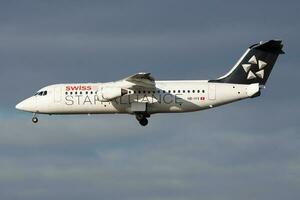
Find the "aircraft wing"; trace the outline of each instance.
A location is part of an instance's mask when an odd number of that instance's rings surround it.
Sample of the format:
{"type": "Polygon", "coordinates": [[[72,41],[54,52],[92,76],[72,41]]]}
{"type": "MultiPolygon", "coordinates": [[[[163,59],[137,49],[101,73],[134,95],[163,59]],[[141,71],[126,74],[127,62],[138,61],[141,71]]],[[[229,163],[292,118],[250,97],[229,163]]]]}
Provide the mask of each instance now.
{"type": "Polygon", "coordinates": [[[130,88],[140,87],[145,88],[155,88],[155,80],[151,75],[151,73],[140,72],[140,73],[135,74],[124,79],[123,81],[131,83],[130,84],[130,88]]]}

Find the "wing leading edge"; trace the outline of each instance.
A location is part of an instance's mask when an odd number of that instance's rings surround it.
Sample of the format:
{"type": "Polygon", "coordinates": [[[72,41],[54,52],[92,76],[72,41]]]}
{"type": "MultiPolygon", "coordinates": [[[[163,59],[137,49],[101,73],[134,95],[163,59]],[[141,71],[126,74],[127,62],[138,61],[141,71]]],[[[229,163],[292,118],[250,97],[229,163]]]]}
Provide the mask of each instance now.
{"type": "Polygon", "coordinates": [[[138,87],[151,88],[155,88],[155,80],[151,75],[151,73],[140,72],[140,73],[135,74],[124,79],[123,81],[125,81],[131,83],[132,83],[132,86],[130,87],[138,87]]]}

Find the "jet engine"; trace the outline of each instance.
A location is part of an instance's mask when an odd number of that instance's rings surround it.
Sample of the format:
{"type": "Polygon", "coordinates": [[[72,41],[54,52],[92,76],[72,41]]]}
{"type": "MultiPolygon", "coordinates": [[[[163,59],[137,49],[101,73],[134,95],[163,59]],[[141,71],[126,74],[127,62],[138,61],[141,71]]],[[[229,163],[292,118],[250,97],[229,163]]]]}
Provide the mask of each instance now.
{"type": "Polygon", "coordinates": [[[128,94],[128,91],[119,87],[103,87],[102,90],[102,97],[103,101],[109,101],[122,96],[128,94]]]}

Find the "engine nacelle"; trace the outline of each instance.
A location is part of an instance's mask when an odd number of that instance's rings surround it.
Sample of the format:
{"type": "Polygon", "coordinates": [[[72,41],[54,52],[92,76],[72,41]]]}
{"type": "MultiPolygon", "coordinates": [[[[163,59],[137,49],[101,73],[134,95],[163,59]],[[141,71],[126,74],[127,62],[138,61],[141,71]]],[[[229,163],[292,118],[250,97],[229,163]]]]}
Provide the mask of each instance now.
{"type": "Polygon", "coordinates": [[[102,90],[102,100],[105,101],[113,100],[114,99],[122,96],[128,94],[128,91],[119,87],[103,87],[102,90]]]}

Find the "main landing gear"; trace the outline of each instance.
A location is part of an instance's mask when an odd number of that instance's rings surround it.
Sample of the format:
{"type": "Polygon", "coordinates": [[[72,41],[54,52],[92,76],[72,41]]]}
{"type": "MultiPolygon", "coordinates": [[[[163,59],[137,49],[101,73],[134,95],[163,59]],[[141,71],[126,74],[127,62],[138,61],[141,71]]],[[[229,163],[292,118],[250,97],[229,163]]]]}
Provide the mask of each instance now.
{"type": "Polygon", "coordinates": [[[34,124],[38,123],[38,118],[36,117],[36,113],[34,113],[34,115],[32,119],[32,121],[34,124]]]}
{"type": "Polygon", "coordinates": [[[141,126],[146,126],[148,123],[148,119],[146,119],[150,117],[150,114],[146,113],[136,113],[136,118],[139,122],[141,126]]]}

